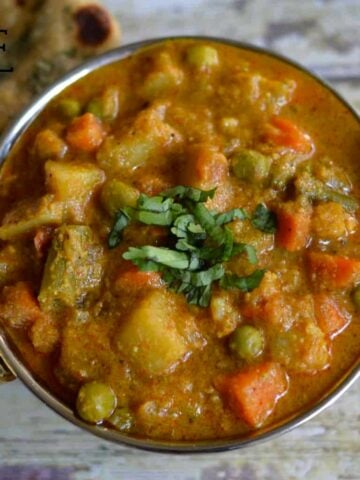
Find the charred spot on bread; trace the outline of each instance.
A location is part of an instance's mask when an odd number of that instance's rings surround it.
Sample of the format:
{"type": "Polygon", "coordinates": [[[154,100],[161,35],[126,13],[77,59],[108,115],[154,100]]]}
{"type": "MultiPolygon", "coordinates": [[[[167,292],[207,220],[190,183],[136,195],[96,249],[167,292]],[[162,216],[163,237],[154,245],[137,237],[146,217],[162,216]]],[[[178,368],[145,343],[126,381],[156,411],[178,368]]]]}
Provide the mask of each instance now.
{"type": "Polygon", "coordinates": [[[80,8],[73,14],[77,25],[79,42],[87,46],[99,46],[105,42],[109,36],[111,31],[111,20],[109,14],[101,7],[97,5],[89,5],[80,8]]]}

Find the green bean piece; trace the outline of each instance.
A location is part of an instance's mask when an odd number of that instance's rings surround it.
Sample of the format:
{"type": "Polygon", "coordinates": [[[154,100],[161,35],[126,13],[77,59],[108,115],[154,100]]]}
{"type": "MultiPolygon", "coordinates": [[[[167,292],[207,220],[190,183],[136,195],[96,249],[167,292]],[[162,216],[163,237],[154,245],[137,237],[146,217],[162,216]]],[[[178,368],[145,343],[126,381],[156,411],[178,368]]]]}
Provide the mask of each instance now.
{"type": "Polygon", "coordinates": [[[216,49],[210,46],[204,45],[194,45],[188,49],[187,54],[187,60],[190,65],[201,70],[205,70],[213,68],[219,64],[219,60],[218,53],[216,49]]]}
{"type": "Polygon", "coordinates": [[[134,424],[134,417],[129,408],[127,407],[118,407],[111,416],[108,420],[109,423],[115,427],[118,431],[126,432],[130,431],[134,424]]]}
{"type": "Polygon", "coordinates": [[[78,116],[81,112],[81,106],[79,102],[77,100],[69,98],[66,98],[61,101],[58,106],[60,112],[65,118],[69,118],[70,119],[78,116]]]}
{"type": "Polygon", "coordinates": [[[261,331],[253,326],[248,325],[244,325],[237,328],[230,337],[229,346],[236,356],[247,361],[251,361],[252,360],[261,354],[264,348],[264,337],[261,331]]]}
{"type": "Polygon", "coordinates": [[[261,183],[268,177],[271,165],[271,158],[253,150],[244,150],[240,152],[235,153],[231,160],[233,170],[237,178],[254,183],[261,183]]]}
{"type": "Polygon", "coordinates": [[[325,193],[326,193],[327,200],[330,201],[338,203],[343,206],[345,210],[349,212],[353,212],[357,210],[359,206],[358,202],[352,197],[335,191],[328,188],[325,193]]]}
{"type": "Polygon", "coordinates": [[[113,413],[117,404],[117,399],[114,392],[110,386],[106,384],[94,381],[82,385],[78,393],[76,404],[77,412],[81,418],[90,423],[98,423],[110,417],[113,413]]]}
{"type": "Polygon", "coordinates": [[[359,206],[357,200],[350,196],[332,189],[323,184],[320,180],[316,179],[312,175],[305,172],[303,175],[299,176],[295,182],[295,185],[297,193],[306,196],[309,200],[326,202],[330,201],[338,203],[342,205],[344,209],[350,212],[353,212],[357,210],[359,206]]]}
{"type": "Polygon", "coordinates": [[[360,311],[360,286],[357,286],[352,293],[352,299],[355,306],[358,311],[360,311]]]}

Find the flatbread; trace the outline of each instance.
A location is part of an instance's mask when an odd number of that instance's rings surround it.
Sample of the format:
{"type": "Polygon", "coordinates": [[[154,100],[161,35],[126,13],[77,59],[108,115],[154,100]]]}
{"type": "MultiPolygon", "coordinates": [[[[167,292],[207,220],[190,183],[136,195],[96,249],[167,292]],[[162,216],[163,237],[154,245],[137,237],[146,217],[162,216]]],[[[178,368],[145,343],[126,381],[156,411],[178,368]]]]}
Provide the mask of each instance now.
{"type": "Polygon", "coordinates": [[[76,66],[89,57],[115,47],[119,45],[121,34],[119,25],[112,15],[97,1],[73,0],[1,0],[1,17],[3,28],[7,28],[9,34],[5,37],[1,37],[1,44],[5,39],[7,51],[4,56],[1,52],[0,65],[10,65],[14,67],[14,73],[0,73],[0,134],[11,119],[45,88],[68,70],[76,66]],[[6,64],[4,59],[6,54],[6,64]]]}

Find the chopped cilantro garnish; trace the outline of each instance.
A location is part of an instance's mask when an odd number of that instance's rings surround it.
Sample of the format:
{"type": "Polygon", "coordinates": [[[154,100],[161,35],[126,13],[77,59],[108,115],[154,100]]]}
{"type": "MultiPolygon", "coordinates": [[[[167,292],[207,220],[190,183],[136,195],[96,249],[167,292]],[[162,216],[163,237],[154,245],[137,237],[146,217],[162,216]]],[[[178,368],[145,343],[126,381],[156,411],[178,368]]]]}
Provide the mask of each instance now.
{"type": "MultiPolygon", "coordinates": [[[[236,255],[245,254],[250,264],[257,264],[256,250],[252,245],[235,242],[232,231],[225,225],[233,221],[249,219],[247,212],[240,207],[220,214],[210,211],[204,203],[214,196],[215,190],[206,191],[184,186],[178,186],[153,197],[140,195],[136,208],[126,207],[119,211],[108,239],[109,248],[113,248],[121,242],[123,229],[132,221],[150,225],[160,225],[169,227],[169,243],[173,248],[151,246],[131,247],[122,255],[124,259],[132,261],[141,271],[160,271],[169,289],[184,295],[189,303],[204,307],[208,306],[211,298],[212,286],[217,281],[222,288],[236,288],[244,292],[251,291],[260,284],[265,270],[255,270],[251,275],[241,276],[226,273],[225,263],[236,255]]],[[[255,227],[268,232],[275,227],[273,214],[263,205],[258,205],[251,221],[255,227]]]]}
{"type": "Polygon", "coordinates": [[[252,217],[251,221],[253,226],[259,230],[266,233],[275,233],[276,229],[276,217],[275,213],[271,211],[263,204],[258,204],[252,217]]]}

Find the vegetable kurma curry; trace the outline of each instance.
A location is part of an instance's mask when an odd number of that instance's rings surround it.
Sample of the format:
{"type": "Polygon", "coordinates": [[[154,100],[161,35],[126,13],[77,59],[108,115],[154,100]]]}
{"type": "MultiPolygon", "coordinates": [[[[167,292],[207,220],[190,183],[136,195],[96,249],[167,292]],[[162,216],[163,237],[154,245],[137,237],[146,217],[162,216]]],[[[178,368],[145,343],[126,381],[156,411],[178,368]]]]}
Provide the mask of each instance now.
{"type": "Polygon", "coordinates": [[[73,85],[52,101],[19,141],[2,167],[0,190],[0,279],[1,283],[0,322],[32,372],[86,421],[103,424],[133,436],[170,440],[217,439],[242,435],[260,427],[271,425],[308,408],[324,395],[360,357],[360,238],[359,217],[360,183],[358,161],[360,129],[358,120],[331,92],[304,72],[268,55],[216,43],[193,40],[176,40],[149,47],[128,58],[95,71],[73,85]]]}

